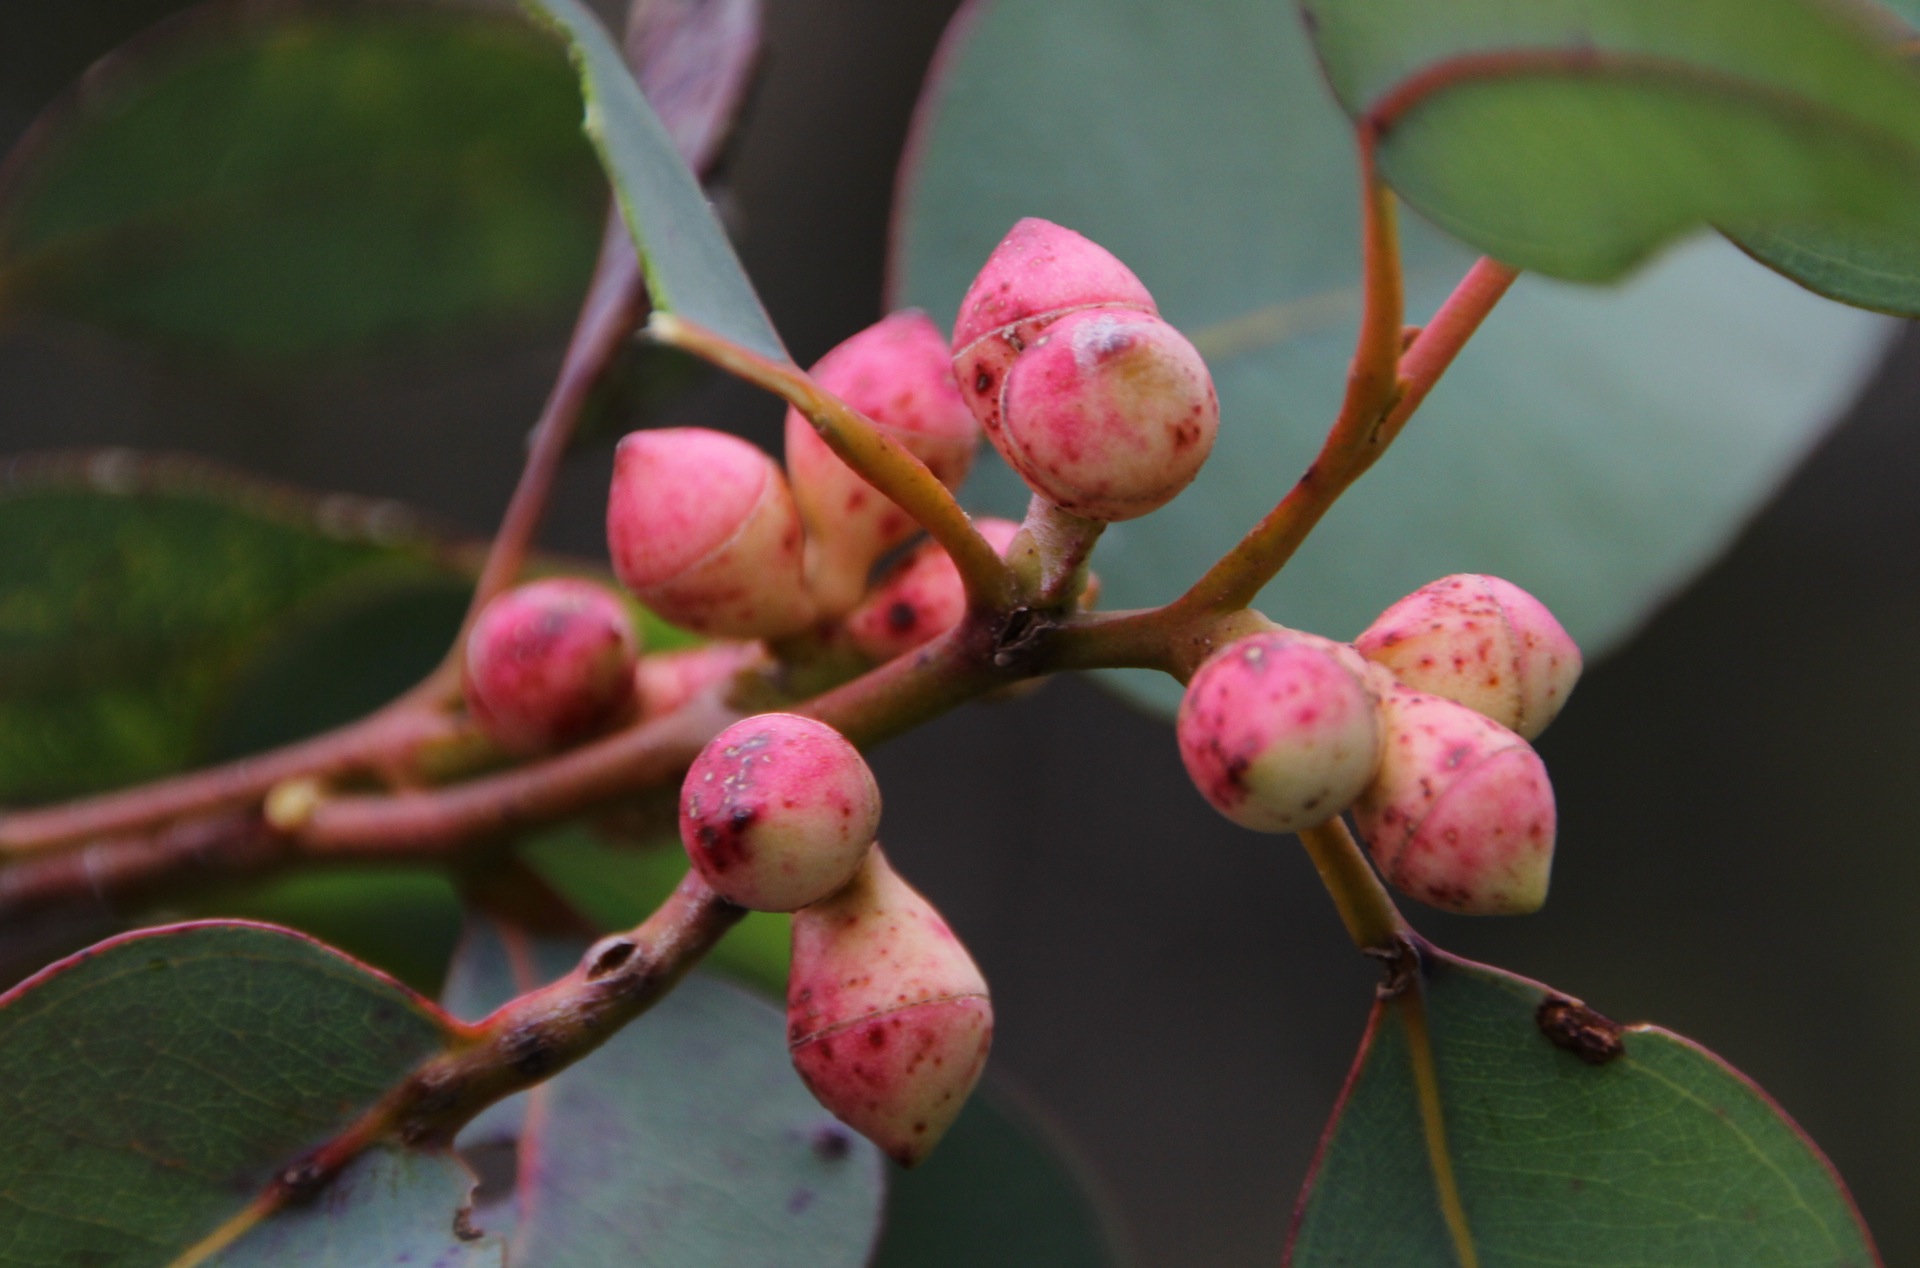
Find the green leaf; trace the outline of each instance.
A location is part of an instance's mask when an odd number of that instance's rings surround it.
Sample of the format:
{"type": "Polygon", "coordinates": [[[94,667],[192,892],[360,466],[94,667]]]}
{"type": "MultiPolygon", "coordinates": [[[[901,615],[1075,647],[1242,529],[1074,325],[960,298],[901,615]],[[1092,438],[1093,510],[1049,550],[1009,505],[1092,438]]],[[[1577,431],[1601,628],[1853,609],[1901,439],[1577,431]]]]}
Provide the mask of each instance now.
{"type": "MultiPolygon", "coordinates": [[[[276,657],[299,627],[330,622],[409,595],[446,593],[460,575],[457,556],[394,504],[342,497],[314,498],[186,461],[107,452],[15,460],[0,471],[0,631],[0,800],[14,802],[74,795],[161,775],[274,734],[271,719],[245,721],[231,692],[252,670],[287,664],[276,657]]],[[[323,705],[358,704],[385,691],[393,678],[392,664],[373,673],[373,689],[320,698],[323,705]]],[[[264,675],[267,680],[296,693],[302,683],[264,675]]],[[[369,655],[409,648],[368,647],[369,655]]],[[[359,644],[327,644],[332,652],[359,644]]]]}
{"type": "Polygon", "coordinates": [[[495,324],[561,313],[577,299],[592,267],[603,218],[604,186],[576,129],[580,98],[562,57],[522,22],[470,5],[222,4],[192,11],[116,54],[42,118],[0,182],[0,292],[12,301],[203,347],[277,356],[339,349],[479,320],[495,324]]]}
{"type": "MultiPolygon", "coordinates": [[[[690,866],[669,821],[657,842],[640,845],[607,841],[582,827],[564,827],[524,843],[523,858],[598,928],[608,932],[630,929],[655,909],[676,887],[690,866]]],[[[708,966],[784,999],[790,955],[790,916],[783,913],[751,912],[708,954],[708,966]]]]}
{"type": "MultiPolygon", "coordinates": [[[[1539,1011],[1555,992],[1498,970],[1433,953],[1423,985],[1449,1148],[1465,1213],[1484,1268],[1566,1263],[1595,1268],[1684,1263],[1689,1268],[1867,1268],[1880,1262],[1841,1182],[1814,1146],[1761,1090],[1704,1049],[1656,1026],[1625,1027],[1620,1055],[1594,1065],[1548,1038],[1539,1011]]],[[[1458,1262],[1439,1212],[1415,1091],[1402,1000],[1377,1004],[1366,1040],[1301,1201],[1289,1263],[1295,1268],[1393,1264],[1398,1268],[1450,1268],[1458,1262]]]]}
{"type": "MultiPolygon", "coordinates": [[[[1908,317],[1920,316],[1920,211],[1903,227],[1893,231],[1865,226],[1806,225],[1753,231],[1741,234],[1735,241],[1755,258],[1818,293],[1851,305],[1908,317]]],[[[1911,62],[1915,24],[1920,22],[1920,5],[1913,0],[1886,0],[1906,25],[1904,48],[1911,62]]]]}
{"type": "Polygon", "coordinates": [[[522,0],[528,10],[550,22],[570,44],[587,101],[586,130],[599,153],[637,247],[654,307],[698,324],[755,353],[783,362],[790,360],[707,201],[601,23],[577,0],[522,0]]]}
{"type": "Polygon", "coordinates": [[[1102,1268],[1131,1262],[1090,1175],[1039,1114],[989,1073],[926,1163],[894,1176],[885,1233],[873,1268],[1102,1268]]]}
{"type": "Polygon", "coordinates": [[[1509,264],[1587,282],[1614,279],[1687,230],[1704,223],[1741,233],[1806,223],[1898,231],[1913,227],[1909,208],[1920,206],[1920,83],[1892,52],[1893,23],[1867,21],[1866,10],[1809,0],[1529,0],[1474,0],[1437,6],[1418,0],[1301,0],[1329,80],[1347,113],[1377,130],[1381,172],[1400,194],[1440,226],[1509,264]]]}
{"type": "Polygon", "coordinates": [[[229,1249],[206,1262],[217,1268],[507,1268],[504,1241],[488,1235],[463,1237],[456,1229],[453,1213],[463,1209],[474,1186],[474,1175],[453,1156],[379,1147],[353,1161],[314,1204],[287,1208],[248,1232],[229,1249]]]}
{"type": "MultiPolygon", "coordinates": [[[[1358,313],[1358,186],[1349,124],[1328,99],[1296,15],[1263,0],[1208,0],[1205,19],[1146,0],[1059,0],[1059,4],[985,6],[954,35],[915,136],[894,260],[894,298],[948,316],[994,244],[1018,216],[1039,214],[1089,234],[1136,268],[1170,321],[1193,334],[1215,372],[1223,409],[1218,445],[1195,485],[1162,512],[1110,528],[1092,562],[1115,609],[1169,601],[1272,506],[1311,460],[1338,408],[1358,313]]],[[[1350,638],[1394,599],[1450,571],[1495,572],[1537,593],[1593,655],[1615,644],[1719,551],[1853,395],[1884,347],[1890,323],[1824,303],[1777,279],[1723,244],[1707,241],[1681,251],[1629,287],[1607,293],[1523,276],[1381,464],[1341,501],[1261,602],[1287,624],[1350,638]]],[[[1424,320],[1474,258],[1418,223],[1406,225],[1410,320],[1424,320]]],[[[968,494],[975,508],[1019,515],[1028,496],[1002,465],[990,462],[968,494]]],[[[1168,706],[1179,696],[1169,679],[1139,675],[1136,690],[1168,706]]]]}
{"type": "MultiPolygon", "coordinates": [[[[590,1268],[642,1262],[660,1268],[865,1265],[877,1234],[885,1188],[881,1155],[819,1107],[790,1067],[781,1012],[743,990],[697,974],[584,1061],[526,1094],[531,1113],[490,1115],[471,1126],[461,1140],[467,1149],[518,1132],[520,1169],[517,1198],[503,1209],[479,1208],[481,1226],[510,1231],[510,1260],[550,1268],[590,1268]]],[[[481,924],[472,931],[449,986],[449,1004],[472,1017],[573,967],[584,947],[531,940],[481,924]]]]}
{"type": "MultiPolygon", "coordinates": [[[[10,1263],[35,1268],[160,1264],[199,1242],[245,1208],[292,1160],[340,1131],[446,1040],[448,1023],[431,1004],[320,944],[283,930],[248,924],[210,923],[144,931],[110,940],[51,967],[0,997],[0,1194],[0,1237],[10,1263]]],[[[362,1185],[322,1201],[328,1218],[350,1218],[383,1187],[362,1185]]],[[[453,1197],[444,1168],[425,1164],[402,1168],[410,1187],[453,1197]]],[[[396,1196],[371,1203],[384,1228],[403,1215],[396,1196]]],[[[450,1229],[455,1206],[442,1206],[435,1227],[450,1229]]],[[[417,1215],[420,1190],[404,1203],[417,1215]]]]}

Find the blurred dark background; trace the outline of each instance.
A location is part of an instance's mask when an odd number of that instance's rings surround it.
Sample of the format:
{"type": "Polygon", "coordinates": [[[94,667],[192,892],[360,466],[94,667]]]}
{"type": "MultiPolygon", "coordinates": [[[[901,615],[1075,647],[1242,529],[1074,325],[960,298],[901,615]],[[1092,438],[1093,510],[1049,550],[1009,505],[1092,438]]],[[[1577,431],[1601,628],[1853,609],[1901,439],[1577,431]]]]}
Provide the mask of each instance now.
{"type": "MultiPolygon", "coordinates": [[[[1919,908],[1920,628],[1920,343],[1904,338],[1864,399],[1735,546],[1623,651],[1594,668],[1541,746],[1554,773],[1563,818],[1553,901],[1536,918],[1490,922],[1411,913],[1442,946],[1547,980],[1621,1019],[1652,1019],[1712,1046],[1766,1087],[1821,1143],[1850,1182],[1891,1263],[1919,1262],[1920,1087],[1909,1073],[1920,1042],[1920,948],[1908,936],[1919,908]]],[[[1104,1177],[1144,1265],[1181,1268],[1277,1262],[1297,1188],[1358,1036],[1375,974],[1351,952],[1298,847],[1235,829],[1204,806],[1183,775],[1168,729],[1081,682],[1065,680],[1020,703],[966,709],[880,751],[891,852],[961,930],[993,982],[1000,1025],[994,1060],[1046,1104],[1104,1177]]],[[[0,452],[108,444],[198,452],[306,486],[398,497],[475,534],[486,532],[512,484],[520,447],[563,348],[569,313],[453,343],[248,372],[72,322],[32,316],[0,332],[0,452]]],[[[727,172],[742,256],[796,356],[806,362],[876,316],[893,171],[920,79],[952,4],[769,0],[765,77],[727,172]]],[[[89,62],[175,5],[159,0],[87,0],[66,6],[9,4],[0,16],[0,136],[10,140],[89,62]]],[[[597,556],[610,446],[601,442],[571,459],[545,539],[552,547],[597,556]]],[[[701,390],[672,416],[772,441],[779,408],[724,382],[701,390]]]]}

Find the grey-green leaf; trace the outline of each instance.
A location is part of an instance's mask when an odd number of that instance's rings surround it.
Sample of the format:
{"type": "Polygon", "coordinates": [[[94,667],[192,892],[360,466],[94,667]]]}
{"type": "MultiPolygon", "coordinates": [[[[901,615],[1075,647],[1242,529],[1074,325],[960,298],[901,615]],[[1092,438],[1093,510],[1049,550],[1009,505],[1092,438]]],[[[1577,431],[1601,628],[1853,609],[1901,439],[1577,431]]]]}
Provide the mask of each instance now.
{"type": "MultiPolygon", "coordinates": [[[[286,1166],[345,1127],[447,1039],[445,1019],[426,1001],[318,943],[283,930],[249,924],[211,923],[145,931],[110,940],[50,968],[0,997],[0,1191],[0,1239],[10,1263],[32,1268],[166,1264],[243,1210],[286,1166]]],[[[350,1192],[328,1209],[351,1217],[350,1192]]],[[[448,1229],[458,1202],[440,1212],[448,1229]]]]}
{"type": "MultiPolygon", "coordinates": [[[[527,1094],[534,1111],[518,1124],[512,1114],[494,1113],[470,1126],[464,1144],[531,1124],[532,1137],[520,1136],[518,1200],[505,1212],[477,1211],[481,1225],[510,1235],[509,1260],[557,1268],[590,1268],[641,1262],[661,1268],[769,1268],[803,1264],[811,1268],[866,1265],[877,1234],[886,1190],[879,1152],[833,1120],[801,1084],[787,1057],[784,1019],[778,1010],[740,988],[696,974],[585,1060],[527,1094]]],[[[493,925],[472,931],[449,984],[449,1003],[471,1015],[572,967],[583,947],[520,940],[510,955],[493,925]]]]}
{"type": "Polygon", "coordinates": [[[578,0],[522,0],[528,10],[548,21],[569,42],[587,101],[585,128],[599,153],[637,247],[655,308],[696,323],[754,352],[783,362],[789,358],[698,184],[629,71],[621,53],[600,23],[578,0]]]}
{"type": "MultiPolygon", "coordinates": [[[[1757,1087],[1703,1048],[1656,1026],[1625,1027],[1618,1056],[1592,1064],[1567,1047],[1549,1040],[1539,1013],[1553,991],[1502,971],[1434,954],[1423,981],[1448,1141],[1466,1218],[1483,1268],[1570,1264],[1601,1268],[1670,1264],[1698,1268],[1868,1268],[1880,1261],[1841,1181],[1810,1141],[1757,1087]]],[[[1392,1264],[1399,1268],[1452,1268],[1458,1262],[1439,1210],[1415,1093],[1402,1002],[1377,1005],[1365,1043],[1302,1198],[1288,1263],[1294,1268],[1392,1264]]]]}
{"type": "Polygon", "coordinates": [[[1810,0],[1530,0],[1469,0],[1437,6],[1421,0],[1301,0],[1330,83],[1349,115],[1376,132],[1382,173],[1407,200],[1442,227],[1506,263],[1588,282],[1616,278],[1688,229],[1710,223],[1738,234],[1804,223],[1905,232],[1920,201],[1920,82],[1894,55],[1894,23],[1870,21],[1867,9],[1810,0]]]}
{"type": "MultiPolygon", "coordinates": [[[[1049,5],[983,5],[956,32],[915,138],[894,262],[894,297],[947,318],[998,238],[1020,215],[1042,215],[1088,234],[1128,262],[1209,358],[1223,402],[1219,444],[1196,484],[1161,512],[1110,528],[1093,560],[1111,608],[1169,601],[1275,503],[1310,461],[1339,405],[1358,309],[1357,179],[1349,124],[1330,100],[1296,14],[1262,0],[1205,0],[1205,21],[1148,0],[1059,0],[1049,5]]],[[[1261,602],[1286,623],[1348,639],[1399,596],[1451,571],[1495,572],[1540,595],[1591,655],[1606,651],[1716,554],[1855,393],[1883,349],[1891,324],[1809,296],[1711,239],[1682,248],[1627,288],[1602,291],[1523,276],[1382,462],[1337,506],[1261,602]]],[[[1424,320],[1474,259],[1416,221],[1405,226],[1410,321],[1424,320]]],[[[967,495],[977,508],[1019,514],[1027,494],[1001,465],[988,462],[967,495]]],[[[1140,675],[1136,691],[1166,706],[1178,699],[1170,680],[1140,675]]]]}
{"type": "Polygon", "coordinates": [[[369,1151],[348,1166],[317,1202],[286,1209],[247,1233],[231,1247],[206,1262],[214,1268],[507,1268],[504,1242],[498,1237],[474,1234],[456,1224],[474,1185],[474,1175],[451,1154],[423,1153],[382,1146],[369,1151]]]}
{"type": "MultiPolygon", "coordinates": [[[[420,596],[443,595],[462,586],[456,552],[396,504],[304,495],[188,461],[106,452],[13,460],[0,473],[0,704],[0,800],[16,802],[79,794],[165,774],[234,745],[289,738],[236,712],[232,692],[255,668],[284,661],[285,642],[308,623],[334,624],[420,596]]],[[[391,649],[389,640],[363,659],[373,704],[401,683],[376,660],[391,649]]],[[[446,613],[430,603],[429,624],[446,613]]]]}
{"type": "Polygon", "coordinates": [[[203,348],[278,356],[349,349],[392,337],[433,335],[463,323],[516,321],[565,312],[585,284],[600,236],[605,187],[576,128],[580,97],[562,56],[517,17],[469,5],[224,4],[198,8],[116,53],[42,119],[0,179],[0,291],[7,305],[25,304],[203,348]]]}

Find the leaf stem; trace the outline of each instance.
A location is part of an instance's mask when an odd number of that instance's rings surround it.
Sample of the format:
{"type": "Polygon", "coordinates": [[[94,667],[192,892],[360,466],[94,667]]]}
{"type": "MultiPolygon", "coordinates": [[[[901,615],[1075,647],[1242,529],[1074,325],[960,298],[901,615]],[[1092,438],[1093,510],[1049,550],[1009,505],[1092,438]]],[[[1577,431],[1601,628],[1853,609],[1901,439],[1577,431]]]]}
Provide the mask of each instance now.
{"type": "Polygon", "coordinates": [[[1419,1106],[1423,1133],[1440,1209],[1461,1268],[1479,1268],[1479,1257],[1459,1189],[1446,1134],[1444,1106],[1425,1003],[1425,976],[1423,968],[1413,974],[1408,988],[1388,1003],[1398,1009],[1408,1042],[1409,1062],[1419,1106]]]}
{"type": "Polygon", "coordinates": [[[1011,570],[975,527],[952,493],[917,457],[790,362],[767,358],[695,323],[657,310],[649,322],[648,331],[662,342],[682,348],[786,400],[808,418],[831,450],[871,485],[902,508],[943,547],[958,568],[973,606],[1003,612],[1013,606],[1015,589],[1011,570]]]}
{"type": "Polygon", "coordinates": [[[1352,941],[1362,951],[1378,956],[1397,956],[1409,934],[1409,928],[1342,818],[1336,817],[1320,825],[1304,829],[1297,834],[1331,896],[1352,941]]]}

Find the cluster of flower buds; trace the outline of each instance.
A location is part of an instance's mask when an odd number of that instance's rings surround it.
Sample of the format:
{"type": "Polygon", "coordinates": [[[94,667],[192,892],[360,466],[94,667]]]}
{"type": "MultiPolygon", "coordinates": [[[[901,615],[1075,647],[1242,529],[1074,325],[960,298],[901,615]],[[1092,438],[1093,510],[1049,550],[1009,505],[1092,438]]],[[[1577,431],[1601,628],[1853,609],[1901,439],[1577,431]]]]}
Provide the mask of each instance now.
{"type": "Polygon", "coordinates": [[[1390,607],[1352,646],[1280,628],[1238,639],[1205,661],[1190,682],[1176,722],[1182,758],[1201,793],[1229,819],[1258,831],[1283,832],[1313,827],[1349,809],[1384,878],[1401,892],[1444,910],[1469,914],[1516,914],[1536,910],[1546,898],[1555,834],[1555,800],[1543,764],[1529,743],[1556,715],[1581,671],[1580,652],[1544,606],[1519,588],[1495,578],[1462,574],[1432,583],[1390,607]]]}
{"type": "Polygon", "coordinates": [[[968,953],[933,907],[892,870],[876,844],[881,805],[877,784],[857,750],[829,726],[805,717],[772,712],[743,719],[714,738],[692,764],[682,788],[679,828],[692,865],[721,896],[750,909],[794,912],[788,1010],[790,1054],[800,1076],[823,1105],[906,1167],[923,1159],[954,1120],[984,1067],[992,1032],[992,1012],[983,978],[968,953]]]}
{"type": "Polygon", "coordinates": [[[1000,453],[1036,494],[1061,510],[1093,522],[1133,519],[1165,505],[1192,481],[1211,450],[1218,426],[1218,404],[1209,372],[1194,346],[1162,318],[1141,281],[1109,252],[1069,229],[1031,217],[1018,222],[994,251],[962,301],[954,330],[953,368],[961,393],[1000,453]]]}

